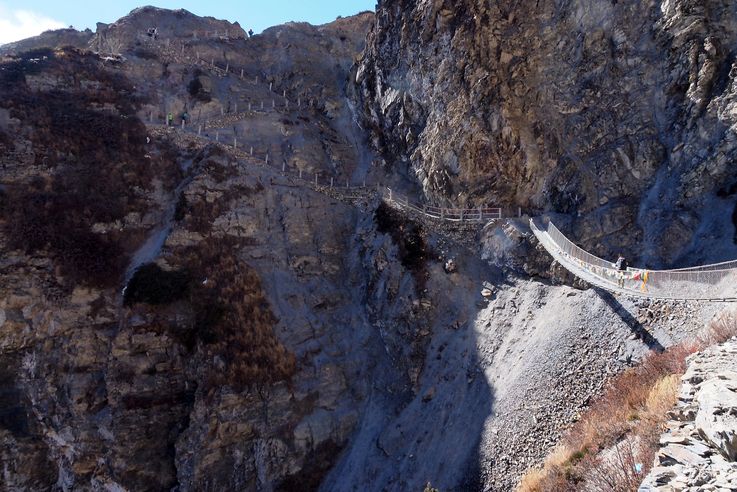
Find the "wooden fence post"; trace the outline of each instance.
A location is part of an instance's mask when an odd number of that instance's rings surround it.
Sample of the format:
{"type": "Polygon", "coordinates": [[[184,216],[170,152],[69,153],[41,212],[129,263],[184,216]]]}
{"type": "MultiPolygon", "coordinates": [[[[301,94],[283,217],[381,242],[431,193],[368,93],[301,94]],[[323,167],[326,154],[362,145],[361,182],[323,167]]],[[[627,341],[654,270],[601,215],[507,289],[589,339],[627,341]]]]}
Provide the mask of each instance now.
{"type": "Polygon", "coordinates": [[[267,166],[269,162],[269,155],[267,152],[265,160],[266,164],[267,166]]]}
{"type": "Polygon", "coordinates": [[[318,175],[319,174],[315,173],[315,186],[319,185],[318,184],[318,175]]]}
{"type": "Polygon", "coordinates": [[[236,149],[237,149],[237,138],[238,137],[234,136],[233,148],[236,149]]]}
{"type": "Polygon", "coordinates": [[[219,142],[219,131],[216,131],[216,136],[215,141],[218,142],[219,142]]]}
{"type": "Polygon", "coordinates": [[[249,152],[251,156],[253,156],[253,146],[252,147],[251,145],[250,150],[249,152]]]}
{"type": "Polygon", "coordinates": [[[273,83],[274,82],[270,82],[269,85],[269,90],[272,91],[273,83]]]}
{"type": "Polygon", "coordinates": [[[229,62],[226,62],[226,70],[225,68],[226,75],[229,71],[229,62]]]}
{"type": "Polygon", "coordinates": [[[198,130],[198,136],[201,136],[202,129],[202,125],[199,125],[198,130]]]}
{"type": "Polygon", "coordinates": [[[241,69],[240,74],[240,79],[243,80],[244,74],[244,69],[241,69]]]}
{"type": "Polygon", "coordinates": [[[330,179],[330,187],[332,190],[333,186],[333,182],[334,178],[332,176],[330,179]]]}

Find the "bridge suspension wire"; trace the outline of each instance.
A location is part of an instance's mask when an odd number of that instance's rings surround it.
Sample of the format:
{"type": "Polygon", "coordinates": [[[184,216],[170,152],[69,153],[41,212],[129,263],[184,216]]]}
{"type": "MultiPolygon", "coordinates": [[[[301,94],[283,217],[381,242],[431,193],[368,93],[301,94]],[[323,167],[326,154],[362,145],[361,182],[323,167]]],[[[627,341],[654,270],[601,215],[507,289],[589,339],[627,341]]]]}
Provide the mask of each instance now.
{"type": "Polygon", "coordinates": [[[614,293],[653,299],[719,301],[731,302],[737,301],[737,260],[683,269],[665,270],[651,270],[635,268],[629,268],[625,271],[618,271],[612,263],[587,252],[573,243],[549,220],[537,218],[530,220],[531,229],[544,248],[565,268],[579,278],[590,284],[614,293]]]}

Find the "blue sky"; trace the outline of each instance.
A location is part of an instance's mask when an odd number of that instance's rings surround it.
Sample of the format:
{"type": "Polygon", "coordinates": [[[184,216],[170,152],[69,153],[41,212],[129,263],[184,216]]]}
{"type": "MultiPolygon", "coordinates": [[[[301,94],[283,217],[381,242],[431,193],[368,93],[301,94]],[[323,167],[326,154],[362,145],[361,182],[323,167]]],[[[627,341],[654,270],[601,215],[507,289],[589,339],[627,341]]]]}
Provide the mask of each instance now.
{"type": "MultiPolygon", "coordinates": [[[[149,4],[164,8],[183,8],[202,16],[211,16],[233,22],[238,21],[245,30],[252,28],[257,33],[268,27],[290,21],[305,21],[315,24],[321,24],[334,20],[338,15],[347,16],[366,10],[375,10],[376,0],[219,0],[210,2],[187,0],[161,0],[149,4]]],[[[94,31],[96,22],[112,22],[125,15],[134,8],[148,4],[125,0],[117,1],[99,0],[95,2],[76,0],[25,0],[21,3],[16,0],[0,0],[0,44],[2,44],[38,34],[44,30],[72,25],[78,29],[90,28],[94,31]]]]}

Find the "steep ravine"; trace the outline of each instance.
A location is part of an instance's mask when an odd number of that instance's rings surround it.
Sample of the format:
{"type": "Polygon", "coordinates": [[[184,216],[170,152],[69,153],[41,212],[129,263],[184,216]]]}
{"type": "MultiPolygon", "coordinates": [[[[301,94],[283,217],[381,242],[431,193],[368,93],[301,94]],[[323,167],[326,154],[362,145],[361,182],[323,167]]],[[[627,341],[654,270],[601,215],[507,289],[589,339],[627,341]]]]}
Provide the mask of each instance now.
{"type": "MultiPolygon", "coordinates": [[[[526,5],[488,7],[469,1],[462,6],[431,2],[380,1],[377,16],[366,13],[322,26],[288,23],[246,40],[239,26],[182,12],[145,7],[97,31],[88,47],[123,54],[114,61],[72,49],[47,50],[1,61],[0,77],[10,88],[0,103],[0,227],[0,373],[0,480],[8,490],[421,490],[428,482],[442,490],[510,490],[527,467],[539,462],[608,378],[650,350],[682,339],[714,307],[634,301],[560,284],[565,276],[531,237],[523,219],[455,226],[415,219],[373,198],[339,201],[225,146],[143,121],[172,113],[224,114],[222,126],[205,128],[309,173],[424,192],[429,199],[445,202],[511,204],[558,210],[582,243],[602,241],[599,251],[642,244],[655,259],[667,238],[640,243],[641,233],[617,235],[643,206],[657,202],[658,191],[686,178],[683,169],[653,164],[661,154],[643,111],[618,121],[637,101],[606,115],[602,82],[623,59],[596,64],[611,31],[649,54],[630,63],[647,65],[667,42],[635,33],[661,17],[632,3],[542,3],[533,14],[526,5]],[[555,88],[571,72],[546,56],[558,44],[587,61],[569,82],[555,88]],[[194,65],[187,51],[250,68],[245,78],[194,65]],[[280,106],[229,120],[228,107],[277,99],[280,106]],[[278,97],[285,93],[315,104],[296,108],[278,97]],[[230,31],[228,38],[193,37],[192,31],[230,31]],[[616,141],[619,168],[602,164],[616,141]],[[145,33],[154,22],[162,37],[153,41],[145,33]],[[132,288],[125,306],[119,303],[122,285],[132,288]],[[581,130],[600,123],[598,138],[581,130]],[[480,295],[485,286],[494,288],[491,299],[480,295]],[[575,20],[576,34],[562,32],[575,20]]],[[[722,222],[712,239],[723,255],[733,247],[721,237],[734,231],[722,222]]],[[[655,113],[659,134],[668,134],[671,112],[661,107],[655,113]]],[[[662,30],[676,29],[681,15],[664,11],[662,30]]],[[[693,187],[696,202],[713,191],[711,179],[693,187]]],[[[711,114],[709,104],[687,118],[694,126],[711,114]]],[[[663,83],[664,73],[643,74],[649,88],[663,83]]],[[[731,171],[718,167],[713,181],[729,182],[731,171]]],[[[696,129],[687,152],[699,153],[696,129]]]]}

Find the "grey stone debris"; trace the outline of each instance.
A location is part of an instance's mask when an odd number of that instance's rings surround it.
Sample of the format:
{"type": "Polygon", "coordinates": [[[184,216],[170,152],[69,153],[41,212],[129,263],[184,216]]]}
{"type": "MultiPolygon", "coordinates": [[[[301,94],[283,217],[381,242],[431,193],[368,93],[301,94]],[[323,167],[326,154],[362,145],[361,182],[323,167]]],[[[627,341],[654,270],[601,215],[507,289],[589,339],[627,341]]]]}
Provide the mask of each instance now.
{"type": "Polygon", "coordinates": [[[677,408],[672,412],[667,431],[661,438],[661,448],[657,454],[653,468],[640,487],[640,492],[661,492],[701,490],[728,491],[737,490],[737,379],[737,338],[691,356],[687,372],[682,378],[682,385],[677,408]]]}

